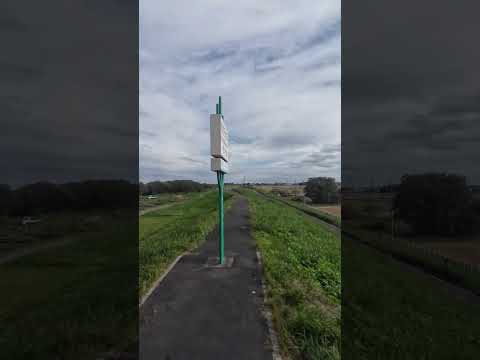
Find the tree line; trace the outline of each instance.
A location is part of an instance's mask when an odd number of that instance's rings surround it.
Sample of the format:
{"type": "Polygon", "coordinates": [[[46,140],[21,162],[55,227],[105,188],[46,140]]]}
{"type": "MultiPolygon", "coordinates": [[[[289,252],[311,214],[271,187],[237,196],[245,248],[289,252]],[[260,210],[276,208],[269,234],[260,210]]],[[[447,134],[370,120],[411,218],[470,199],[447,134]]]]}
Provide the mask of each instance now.
{"type": "Polygon", "coordinates": [[[56,184],[48,182],[39,182],[22,186],[16,189],[11,189],[10,185],[0,184],[0,215],[17,216],[26,216],[49,212],[71,210],[115,209],[118,208],[134,208],[138,207],[138,186],[123,180],[90,180],[92,181],[72,182],[61,184],[56,184]]]}
{"type": "Polygon", "coordinates": [[[85,211],[99,209],[138,208],[139,193],[143,195],[151,195],[165,193],[179,193],[204,191],[213,185],[202,184],[191,180],[157,181],[136,184],[121,180],[88,180],[90,181],[73,182],[58,184],[47,182],[38,182],[25,185],[15,189],[6,184],[0,184],[0,216],[28,216],[45,213],[71,210],[76,211],[85,211]]]}
{"type": "Polygon", "coordinates": [[[139,190],[141,195],[152,195],[166,193],[177,193],[194,192],[198,192],[206,190],[212,187],[212,185],[205,184],[190,180],[175,180],[171,181],[156,181],[145,183],[139,183],[139,190]]]}

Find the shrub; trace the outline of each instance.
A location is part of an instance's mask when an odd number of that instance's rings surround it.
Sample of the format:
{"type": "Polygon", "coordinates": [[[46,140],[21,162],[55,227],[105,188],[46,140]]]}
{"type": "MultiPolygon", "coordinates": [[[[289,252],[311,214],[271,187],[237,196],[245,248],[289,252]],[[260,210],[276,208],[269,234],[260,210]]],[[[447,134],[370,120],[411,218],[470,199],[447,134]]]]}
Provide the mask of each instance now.
{"type": "Polygon", "coordinates": [[[306,196],[310,198],[313,203],[338,203],[339,198],[338,193],[338,188],[335,179],[331,178],[323,177],[309,178],[305,187],[305,192],[306,196]]]}
{"type": "Polygon", "coordinates": [[[452,235],[467,233],[472,230],[473,218],[472,195],[467,186],[465,177],[453,174],[432,174],[404,175],[401,180],[399,191],[395,196],[393,205],[400,219],[412,226],[415,232],[423,234],[452,235]]]}

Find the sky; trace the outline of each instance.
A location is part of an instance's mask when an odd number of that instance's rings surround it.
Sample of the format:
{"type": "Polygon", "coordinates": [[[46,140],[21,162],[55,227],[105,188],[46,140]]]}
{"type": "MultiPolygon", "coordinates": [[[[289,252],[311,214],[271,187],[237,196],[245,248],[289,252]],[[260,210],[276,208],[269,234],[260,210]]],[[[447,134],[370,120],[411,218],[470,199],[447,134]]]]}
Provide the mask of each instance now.
{"type": "Polygon", "coordinates": [[[2,2],[0,12],[0,41],[4,49],[0,53],[0,111],[2,127],[0,133],[0,167],[5,170],[0,173],[0,182],[16,186],[41,181],[46,181],[58,183],[91,179],[125,179],[138,182],[138,5],[129,1],[119,2],[115,0],[66,2],[62,0],[51,0],[43,2],[32,2],[25,0],[2,2]]]}
{"type": "Polygon", "coordinates": [[[403,174],[434,172],[456,173],[465,176],[469,184],[480,184],[480,173],[478,145],[480,141],[480,49],[478,45],[480,3],[476,1],[453,2],[442,0],[425,0],[421,2],[412,0],[394,1],[373,0],[366,2],[347,0],[342,3],[342,185],[377,185],[387,183],[398,183],[403,174]]]}
{"type": "Polygon", "coordinates": [[[225,1],[211,0],[196,2],[183,0],[163,2],[142,0],[140,4],[139,63],[139,139],[140,181],[183,179],[191,179],[203,182],[216,182],[215,174],[210,171],[209,136],[209,114],[214,113],[218,95],[222,96],[222,109],[230,136],[230,172],[226,177],[227,182],[258,182],[299,181],[316,176],[330,176],[340,180],[341,106],[341,60],[340,1],[317,1],[313,0],[289,1],[225,1]]]}

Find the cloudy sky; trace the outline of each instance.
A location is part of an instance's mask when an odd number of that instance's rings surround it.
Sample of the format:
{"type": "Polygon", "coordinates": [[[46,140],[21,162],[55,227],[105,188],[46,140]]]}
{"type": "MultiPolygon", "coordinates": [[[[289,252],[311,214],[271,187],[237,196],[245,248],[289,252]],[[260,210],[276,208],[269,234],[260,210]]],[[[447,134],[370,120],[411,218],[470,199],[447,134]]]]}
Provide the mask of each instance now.
{"type": "Polygon", "coordinates": [[[0,111],[2,127],[0,133],[0,167],[5,170],[0,173],[0,182],[16,186],[39,181],[63,182],[91,179],[123,178],[134,181],[138,179],[138,56],[138,27],[137,4],[129,1],[119,2],[115,0],[66,2],[62,0],[51,0],[44,2],[32,2],[25,0],[3,2],[0,6],[0,40],[2,44],[0,55],[0,111]]]}
{"type": "Polygon", "coordinates": [[[410,173],[440,172],[455,173],[466,176],[469,183],[480,184],[479,150],[480,136],[480,48],[478,44],[480,3],[476,1],[462,2],[427,0],[420,2],[413,0],[395,1],[372,0],[368,2],[352,1],[343,1],[342,9],[342,184],[365,185],[398,182],[403,174],[410,173]]]}
{"type": "Polygon", "coordinates": [[[224,116],[230,134],[231,152],[230,172],[226,181],[297,181],[314,176],[331,176],[340,179],[341,104],[340,81],[341,77],[340,48],[340,0],[264,1],[210,1],[194,2],[183,0],[161,2],[150,0],[141,0],[140,5],[140,37],[139,122],[140,180],[193,179],[208,182],[215,182],[214,174],[210,171],[209,140],[209,114],[215,112],[215,105],[218,95],[222,95],[224,116]]]}

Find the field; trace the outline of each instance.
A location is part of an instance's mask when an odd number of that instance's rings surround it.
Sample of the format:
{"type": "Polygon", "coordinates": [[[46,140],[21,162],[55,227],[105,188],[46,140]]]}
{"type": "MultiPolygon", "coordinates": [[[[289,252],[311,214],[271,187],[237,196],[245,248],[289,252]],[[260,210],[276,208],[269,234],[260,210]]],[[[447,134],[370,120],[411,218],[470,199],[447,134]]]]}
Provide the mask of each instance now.
{"type": "Polygon", "coordinates": [[[404,265],[387,256],[357,242],[344,238],[342,242],[342,259],[349,259],[342,263],[342,279],[344,283],[342,305],[342,326],[343,332],[342,353],[345,358],[366,359],[429,359],[435,360],[464,359],[476,359],[480,350],[480,305],[476,296],[467,294],[423,273],[404,265]]]}
{"type": "Polygon", "coordinates": [[[298,211],[284,204],[266,199],[254,191],[243,189],[242,193],[249,199],[252,221],[253,233],[263,257],[265,275],[268,289],[268,301],[272,305],[275,324],[279,334],[283,352],[295,359],[340,359],[340,297],[341,287],[340,264],[340,239],[326,228],[298,211]]]}
{"type": "Polygon", "coordinates": [[[40,222],[26,225],[21,224],[22,217],[0,217],[0,258],[18,250],[43,244],[61,239],[68,235],[81,233],[101,228],[105,214],[100,212],[95,213],[89,212],[63,212],[61,213],[52,213],[39,216],[40,222]]]}
{"type": "Polygon", "coordinates": [[[480,266],[480,236],[473,236],[462,239],[456,239],[454,240],[446,238],[428,238],[418,243],[418,246],[434,250],[439,254],[458,262],[476,266],[480,266]]]}
{"type": "Polygon", "coordinates": [[[479,262],[480,242],[478,236],[446,238],[436,236],[414,235],[408,225],[396,219],[394,229],[394,234],[392,238],[392,220],[391,209],[394,194],[361,193],[345,195],[343,202],[344,214],[342,230],[357,239],[370,244],[385,252],[393,254],[404,261],[411,263],[454,283],[480,294],[480,271],[479,262]]]}
{"type": "MultiPolygon", "coordinates": [[[[198,193],[191,193],[189,200],[161,209],[147,213],[139,218],[139,277],[140,297],[144,294],[165,269],[178,255],[199,245],[213,228],[218,219],[217,200],[217,191],[212,191],[198,193]]],[[[225,192],[225,210],[232,204],[232,195],[225,192]]]]}
{"type": "Polygon", "coordinates": [[[334,206],[326,205],[312,205],[312,207],[320,211],[321,211],[325,212],[329,214],[340,218],[341,216],[341,206],[339,205],[332,205],[334,206]]]}
{"type": "MultiPolygon", "coordinates": [[[[47,359],[46,354],[62,354],[61,359],[77,359],[96,358],[98,353],[112,350],[123,351],[135,351],[138,303],[136,283],[138,267],[136,260],[137,246],[136,240],[138,222],[131,219],[139,218],[128,212],[117,211],[109,214],[103,213],[87,216],[78,216],[79,220],[89,218],[96,226],[74,232],[70,222],[64,223],[67,235],[60,235],[57,230],[55,239],[69,239],[68,244],[19,258],[15,261],[0,265],[0,287],[2,294],[0,298],[0,357],[7,359],[47,359]]],[[[70,218],[71,214],[50,215],[53,222],[60,224],[60,219],[70,218]]],[[[35,229],[40,232],[41,226],[35,229]]]]}

